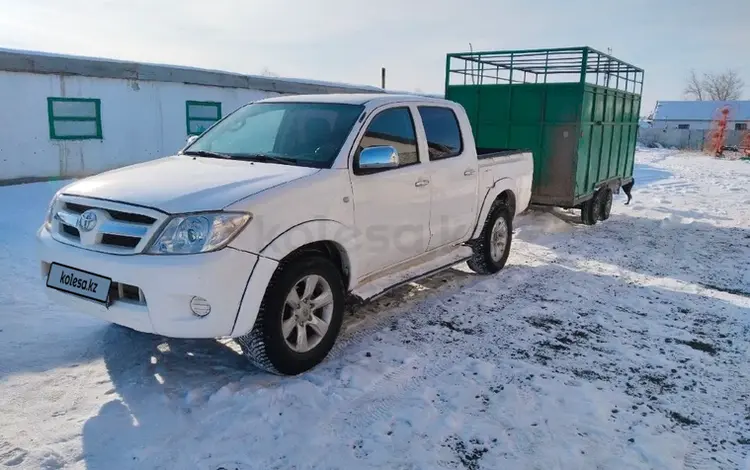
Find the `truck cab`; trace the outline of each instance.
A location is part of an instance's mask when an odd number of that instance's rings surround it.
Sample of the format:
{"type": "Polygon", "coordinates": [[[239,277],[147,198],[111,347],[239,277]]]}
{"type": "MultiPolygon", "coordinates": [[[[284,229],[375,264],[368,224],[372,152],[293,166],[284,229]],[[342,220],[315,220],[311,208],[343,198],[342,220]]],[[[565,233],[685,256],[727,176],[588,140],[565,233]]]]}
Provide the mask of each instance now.
{"type": "Polygon", "coordinates": [[[344,94],[295,96],[268,99],[243,106],[214,125],[176,155],[107,172],[72,183],[58,192],[38,233],[42,272],[48,293],[61,303],[136,330],[174,337],[197,338],[235,337],[251,362],[274,373],[295,374],[312,368],[327,356],[340,329],[346,299],[369,300],[402,283],[464,261],[477,273],[492,274],[503,268],[510,252],[513,218],[530,204],[533,161],[530,152],[475,148],[472,130],[463,107],[450,101],[413,96],[344,94]]]}

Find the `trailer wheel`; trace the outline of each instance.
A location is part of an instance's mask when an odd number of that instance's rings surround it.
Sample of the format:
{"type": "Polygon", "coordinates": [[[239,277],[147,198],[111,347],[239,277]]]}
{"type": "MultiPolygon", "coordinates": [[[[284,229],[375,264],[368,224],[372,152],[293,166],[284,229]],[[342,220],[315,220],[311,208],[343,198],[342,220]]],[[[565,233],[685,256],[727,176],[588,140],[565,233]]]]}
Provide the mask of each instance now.
{"type": "Polygon", "coordinates": [[[592,198],[585,202],[581,204],[581,220],[583,224],[588,225],[595,225],[599,219],[600,207],[599,203],[597,201],[597,193],[592,198]]]}
{"type": "Polygon", "coordinates": [[[613,200],[613,192],[609,187],[601,191],[603,193],[600,199],[600,217],[602,221],[604,221],[610,218],[613,200]]]}
{"type": "Polygon", "coordinates": [[[512,237],[512,217],[508,207],[503,204],[499,204],[491,210],[479,237],[471,243],[473,255],[467,262],[470,269],[479,274],[493,274],[501,270],[506,263],[510,252],[512,237]]]}

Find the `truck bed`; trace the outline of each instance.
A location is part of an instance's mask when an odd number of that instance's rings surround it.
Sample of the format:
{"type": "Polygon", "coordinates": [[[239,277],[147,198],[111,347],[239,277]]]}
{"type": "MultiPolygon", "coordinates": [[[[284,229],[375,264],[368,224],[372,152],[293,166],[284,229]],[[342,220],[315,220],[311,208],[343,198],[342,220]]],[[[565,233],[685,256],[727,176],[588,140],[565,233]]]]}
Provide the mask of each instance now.
{"type": "Polygon", "coordinates": [[[497,157],[502,157],[509,156],[521,153],[530,153],[531,151],[527,149],[494,148],[488,148],[476,147],[477,156],[478,160],[497,157]]]}
{"type": "Polygon", "coordinates": [[[481,194],[485,194],[501,179],[510,178],[516,182],[515,196],[517,197],[516,205],[517,213],[526,208],[530,199],[534,164],[532,152],[528,150],[520,149],[494,148],[476,148],[478,161],[479,175],[479,190],[481,194]]]}

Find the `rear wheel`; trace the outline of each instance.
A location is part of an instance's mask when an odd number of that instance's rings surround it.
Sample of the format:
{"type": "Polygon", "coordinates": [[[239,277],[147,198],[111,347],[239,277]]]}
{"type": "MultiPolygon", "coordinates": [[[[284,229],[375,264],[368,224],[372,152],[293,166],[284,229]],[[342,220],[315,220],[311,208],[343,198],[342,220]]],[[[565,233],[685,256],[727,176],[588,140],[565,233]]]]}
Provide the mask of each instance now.
{"type": "Polygon", "coordinates": [[[508,207],[503,204],[498,204],[490,213],[485,223],[480,237],[472,242],[473,255],[467,262],[469,268],[479,274],[492,274],[501,270],[506,263],[509,255],[512,239],[512,219],[508,207]]]}
{"type": "Polygon", "coordinates": [[[333,346],[340,329],[343,318],[344,303],[343,284],[340,272],[332,262],[325,258],[314,256],[296,260],[280,267],[269,284],[252,331],[247,335],[237,338],[246,357],[256,366],[272,373],[294,375],[307,371],[323,361],[333,346]]]}
{"type": "Polygon", "coordinates": [[[601,216],[601,196],[602,190],[597,190],[592,197],[592,198],[581,204],[581,220],[584,225],[595,225],[601,216]]]}
{"type": "Polygon", "coordinates": [[[581,204],[581,220],[584,225],[595,225],[598,219],[595,215],[594,210],[593,198],[581,204]]]}

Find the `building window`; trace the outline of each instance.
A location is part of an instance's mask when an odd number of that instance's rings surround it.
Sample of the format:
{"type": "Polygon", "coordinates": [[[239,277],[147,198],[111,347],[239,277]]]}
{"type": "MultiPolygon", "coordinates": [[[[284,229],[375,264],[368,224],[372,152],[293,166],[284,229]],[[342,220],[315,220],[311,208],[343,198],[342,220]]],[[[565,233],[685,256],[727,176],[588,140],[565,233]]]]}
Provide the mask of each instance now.
{"type": "Polygon", "coordinates": [[[690,125],[688,124],[679,124],[677,127],[678,129],[683,130],[688,130],[690,129],[690,125]]]}
{"type": "Polygon", "coordinates": [[[186,101],[186,122],[188,135],[198,135],[202,133],[222,117],[221,108],[221,103],[217,102],[195,101],[186,101]]]}
{"type": "Polygon", "coordinates": [[[48,97],[48,114],[50,138],[54,140],[71,140],[102,139],[101,104],[100,99],[76,98],[64,98],[48,97]]]}
{"type": "Polygon", "coordinates": [[[744,122],[742,123],[735,123],[735,130],[738,131],[744,131],[748,130],[748,124],[744,122]]]}

